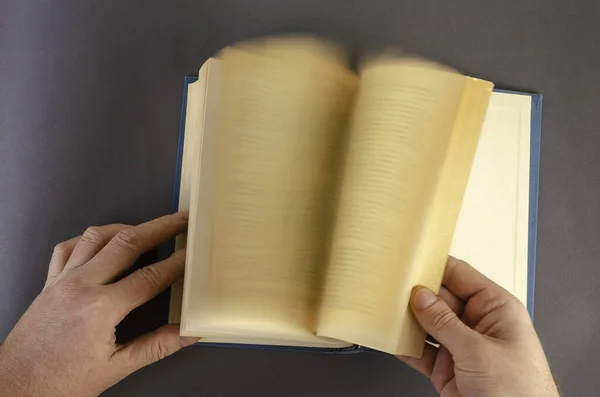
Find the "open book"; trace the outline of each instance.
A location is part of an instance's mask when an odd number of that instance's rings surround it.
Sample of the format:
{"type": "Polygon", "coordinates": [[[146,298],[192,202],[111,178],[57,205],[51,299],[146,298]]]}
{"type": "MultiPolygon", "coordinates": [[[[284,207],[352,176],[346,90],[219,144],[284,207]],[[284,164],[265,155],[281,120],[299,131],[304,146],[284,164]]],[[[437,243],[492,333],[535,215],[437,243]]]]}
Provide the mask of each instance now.
{"type": "MultiPolygon", "coordinates": [[[[412,287],[419,284],[438,290],[448,251],[467,258],[481,256],[473,237],[489,206],[482,205],[486,193],[500,181],[486,180],[495,148],[483,140],[477,148],[484,117],[488,131],[494,130],[502,112],[486,116],[492,85],[424,61],[389,56],[373,59],[361,68],[360,78],[350,70],[337,48],[314,40],[285,38],[229,47],[203,65],[197,82],[188,87],[179,207],[190,210],[185,283],[173,286],[170,321],[181,322],[181,334],[201,337],[202,342],[242,343],[341,348],[357,344],[392,353],[420,356],[425,335],[411,315],[408,303],[412,287]],[[469,176],[474,157],[475,171],[469,176]]],[[[527,263],[522,267],[514,267],[507,289],[527,300],[527,263]]],[[[522,231],[521,197],[506,207],[522,231]]],[[[501,109],[515,95],[495,94],[492,99],[501,109]]],[[[176,242],[181,248],[187,244],[183,236],[176,242]]],[[[525,207],[525,235],[528,227],[525,207]]]]}

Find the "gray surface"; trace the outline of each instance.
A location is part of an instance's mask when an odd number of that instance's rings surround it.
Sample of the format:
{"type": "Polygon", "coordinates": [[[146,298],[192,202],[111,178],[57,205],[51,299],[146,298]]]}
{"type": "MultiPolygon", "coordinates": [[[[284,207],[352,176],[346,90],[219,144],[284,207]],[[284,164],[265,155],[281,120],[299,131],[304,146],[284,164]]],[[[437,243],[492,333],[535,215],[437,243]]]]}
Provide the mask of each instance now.
{"type": "MultiPolygon", "coordinates": [[[[466,1],[333,1],[313,0],[213,1],[191,0],[163,1],[1,0],[0,13],[0,341],[42,287],[51,247],[57,242],[80,233],[87,225],[114,222],[139,222],[170,211],[182,77],[196,70],[206,58],[223,45],[251,36],[291,30],[314,31],[341,38],[366,48],[397,46],[440,60],[464,71],[497,82],[500,86],[544,93],[544,104],[537,284],[535,322],[553,368],[566,395],[587,396],[600,389],[596,358],[600,355],[600,310],[596,293],[600,286],[600,212],[599,101],[600,75],[600,31],[596,26],[600,11],[598,1],[466,1]]],[[[160,396],[173,389],[180,396],[286,395],[369,396],[434,395],[427,381],[390,357],[374,354],[344,357],[269,352],[193,348],[139,372],[105,394],[111,396],[160,396]]],[[[141,315],[129,322],[140,328],[164,319],[164,310],[150,319],[141,315]]]]}

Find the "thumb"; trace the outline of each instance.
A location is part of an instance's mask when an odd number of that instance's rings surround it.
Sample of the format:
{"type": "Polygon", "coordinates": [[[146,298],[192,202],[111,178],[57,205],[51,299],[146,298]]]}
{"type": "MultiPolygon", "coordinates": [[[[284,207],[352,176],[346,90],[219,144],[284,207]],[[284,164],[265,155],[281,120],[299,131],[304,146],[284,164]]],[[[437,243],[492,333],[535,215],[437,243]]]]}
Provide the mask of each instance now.
{"type": "Polygon", "coordinates": [[[120,372],[124,372],[123,377],[139,369],[162,359],[180,350],[181,348],[189,346],[197,342],[199,338],[179,336],[179,325],[173,324],[169,324],[161,327],[154,331],[137,338],[114,353],[113,358],[116,362],[120,372]]]}
{"type": "Polygon", "coordinates": [[[476,333],[462,322],[452,310],[441,298],[426,287],[418,286],[413,291],[411,298],[411,305],[415,316],[417,320],[427,333],[433,337],[442,345],[448,349],[452,355],[459,353],[461,349],[468,345],[476,337],[476,333]]]}

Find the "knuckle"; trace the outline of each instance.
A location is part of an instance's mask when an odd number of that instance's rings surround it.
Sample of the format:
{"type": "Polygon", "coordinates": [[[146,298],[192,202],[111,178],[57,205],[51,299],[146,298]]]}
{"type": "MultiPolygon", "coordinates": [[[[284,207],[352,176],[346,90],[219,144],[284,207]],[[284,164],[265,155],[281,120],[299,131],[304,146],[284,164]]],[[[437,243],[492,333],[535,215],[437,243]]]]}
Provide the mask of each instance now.
{"type": "Polygon", "coordinates": [[[83,234],[80,240],[91,245],[101,244],[104,240],[104,238],[100,228],[95,226],[91,226],[86,229],[83,234]]]}
{"type": "Polygon", "coordinates": [[[113,241],[120,250],[127,252],[138,253],[140,245],[139,237],[136,231],[132,228],[127,228],[119,232],[113,237],[113,241]]]}
{"type": "Polygon", "coordinates": [[[476,307],[478,312],[486,316],[494,314],[497,316],[504,316],[513,318],[516,316],[525,318],[529,320],[529,315],[525,306],[520,300],[502,289],[487,289],[480,292],[473,300],[473,306],[476,307]]]}
{"type": "Polygon", "coordinates": [[[181,250],[176,251],[171,255],[170,259],[174,262],[179,265],[185,265],[186,253],[185,249],[181,249],[181,250]]]}
{"type": "Polygon", "coordinates": [[[84,283],[81,277],[77,276],[70,276],[61,279],[55,284],[59,290],[63,292],[70,293],[77,291],[83,288],[84,283]]]}
{"type": "Polygon", "coordinates": [[[169,356],[169,350],[165,344],[163,342],[159,341],[159,342],[151,344],[148,353],[149,357],[148,357],[150,362],[156,362],[161,360],[169,356]]]}
{"type": "Polygon", "coordinates": [[[63,253],[67,251],[68,246],[67,242],[61,242],[54,247],[53,251],[55,254],[59,254],[63,253]]]}
{"type": "Polygon", "coordinates": [[[105,316],[111,309],[110,305],[107,298],[101,294],[95,294],[89,290],[80,296],[81,300],[80,304],[85,308],[82,312],[81,315],[86,318],[92,320],[92,323],[96,324],[95,320],[102,320],[105,316]]]}
{"type": "Polygon", "coordinates": [[[92,304],[91,304],[94,310],[98,312],[104,312],[108,309],[111,309],[113,305],[112,299],[106,294],[102,293],[98,293],[94,295],[93,299],[92,304]]]}
{"type": "Polygon", "coordinates": [[[140,280],[154,289],[160,288],[163,275],[160,269],[156,266],[150,265],[137,270],[135,273],[140,280]]]}
{"type": "Polygon", "coordinates": [[[510,296],[504,303],[500,308],[504,308],[507,310],[516,314],[516,316],[525,319],[528,323],[530,320],[530,316],[526,306],[523,302],[514,296],[510,296]]]}
{"type": "Polygon", "coordinates": [[[451,256],[449,256],[448,259],[448,263],[451,265],[455,265],[459,264],[466,265],[470,266],[470,264],[464,260],[451,256]]]}
{"type": "Polygon", "coordinates": [[[43,292],[62,302],[74,302],[79,301],[82,293],[86,288],[86,286],[80,278],[76,277],[65,277],[57,280],[46,288],[43,292]]]}
{"type": "Polygon", "coordinates": [[[434,308],[431,314],[431,325],[433,329],[438,330],[447,330],[456,328],[459,324],[459,321],[455,314],[450,310],[442,307],[443,308],[434,308]]]}
{"type": "Polygon", "coordinates": [[[490,313],[500,309],[506,305],[508,300],[506,296],[500,295],[489,289],[487,289],[481,292],[481,308],[484,313],[490,313]]]}

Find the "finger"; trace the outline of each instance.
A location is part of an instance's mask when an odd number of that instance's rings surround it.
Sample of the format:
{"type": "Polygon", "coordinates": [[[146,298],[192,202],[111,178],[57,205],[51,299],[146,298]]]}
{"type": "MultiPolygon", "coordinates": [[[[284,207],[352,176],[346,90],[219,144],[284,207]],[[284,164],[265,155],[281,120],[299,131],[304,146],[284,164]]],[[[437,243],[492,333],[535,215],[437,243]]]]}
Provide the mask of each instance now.
{"type": "MultiPolygon", "coordinates": [[[[461,299],[456,296],[443,286],[441,286],[438,294],[440,298],[446,302],[453,312],[460,318],[463,313],[465,307],[465,303],[461,299]]],[[[431,335],[427,335],[426,340],[436,345],[439,345],[439,341],[435,340],[431,335]]]]}
{"type": "Polygon", "coordinates": [[[492,334],[498,337],[508,337],[515,332],[519,332],[520,328],[516,326],[522,322],[528,323],[530,319],[522,305],[507,291],[480,273],[465,262],[449,256],[443,282],[448,290],[467,300],[461,319],[470,327],[483,334],[492,334]],[[508,327],[496,327],[501,321],[511,320],[514,326],[508,327]]]}
{"type": "Polygon", "coordinates": [[[447,262],[443,279],[442,285],[462,300],[466,302],[473,296],[479,292],[487,288],[495,291],[498,293],[507,293],[506,291],[465,262],[455,258],[449,257],[447,262]]]}
{"type": "Polygon", "coordinates": [[[424,330],[438,341],[444,346],[453,354],[467,347],[474,339],[476,335],[473,330],[466,326],[457,316],[446,303],[430,290],[424,287],[416,287],[413,291],[411,298],[411,304],[415,317],[424,330]]]}
{"type": "Polygon", "coordinates": [[[432,376],[434,366],[438,352],[438,348],[427,343],[426,342],[423,354],[420,358],[398,355],[396,357],[414,369],[418,371],[429,378],[432,376]]]}
{"type": "Polygon", "coordinates": [[[439,349],[433,369],[431,378],[431,382],[439,393],[443,392],[442,391],[455,376],[454,369],[454,362],[452,356],[448,350],[448,349],[443,346],[442,345],[439,349]]]}
{"type": "Polygon", "coordinates": [[[172,254],[170,257],[162,261],[139,269],[130,275],[115,283],[108,286],[114,293],[117,297],[116,301],[122,303],[122,319],[131,311],[149,300],[164,290],[174,282],[182,277],[184,272],[185,256],[185,249],[181,249],[172,254]]]}
{"type": "Polygon", "coordinates": [[[47,279],[47,283],[58,276],[62,272],[76,245],[80,239],[80,236],[79,236],[63,242],[55,246],[50,262],[49,267],[47,279]]]}
{"type": "Polygon", "coordinates": [[[440,396],[461,396],[461,394],[458,388],[456,377],[453,377],[443,388],[440,392],[440,396]]]}
{"type": "Polygon", "coordinates": [[[109,224],[111,225],[99,226],[94,226],[87,228],[74,248],[64,268],[66,270],[73,269],[82,265],[90,260],[120,231],[128,227],[128,225],[120,224],[109,224]]]}
{"type": "Polygon", "coordinates": [[[140,255],[154,248],[161,243],[180,234],[186,230],[188,216],[187,212],[179,212],[171,215],[164,216],[137,226],[124,229],[117,233],[96,256],[85,265],[86,277],[93,283],[105,284],[115,279],[132,265],[140,255]]]}
{"type": "Polygon", "coordinates": [[[142,336],[119,348],[112,356],[111,361],[114,362],[115,368],[123,377],[139,369],[162,359],[176,352],[182,348],[189,346],[197,342],[200,338],[190,337],[179,337],[179,325],[170,324],[161,327],[155,331],[142,336]]]}
{"type": "Polygon", "coordinates": [[[522,333],[524,329],[529,329],[531,326],[531,320],[527,311],[523,304],[511,295],[499,294],[490,289],[485,289],[472,297],[467,304],[462,318],[465,323],[479,333],[502,339],[509,339],[522,333]]]}
{"type": "Polygon", "coordinates": [[[464,310],[465,306],[465,302],[463,301],[447,289],[446,287],[442,286],[438,294],[439,296],[451,309],[460,318],[464,310]]]}

